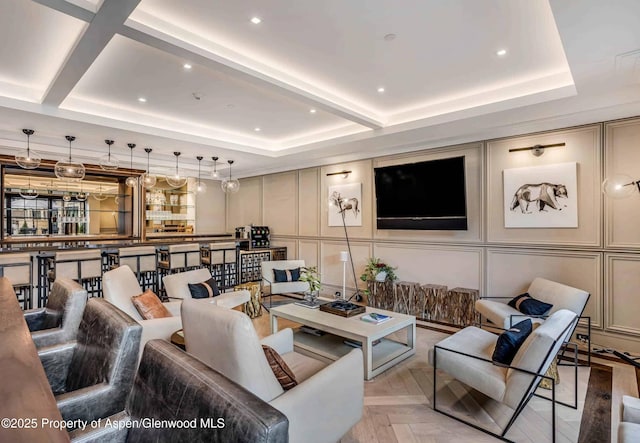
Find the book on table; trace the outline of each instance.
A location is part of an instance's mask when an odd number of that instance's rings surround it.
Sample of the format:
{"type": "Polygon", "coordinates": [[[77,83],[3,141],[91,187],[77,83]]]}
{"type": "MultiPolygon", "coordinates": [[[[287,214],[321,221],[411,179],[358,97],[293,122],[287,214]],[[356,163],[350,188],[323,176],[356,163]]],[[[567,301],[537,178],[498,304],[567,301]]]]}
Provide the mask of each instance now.
{"type": "Polygon", "coordinates": [[[370,323],[376,324],[380,324],[390,320],[393,317],[386,315],[372,312],[364,315],[361,318],[361,320],[370,323]]]}

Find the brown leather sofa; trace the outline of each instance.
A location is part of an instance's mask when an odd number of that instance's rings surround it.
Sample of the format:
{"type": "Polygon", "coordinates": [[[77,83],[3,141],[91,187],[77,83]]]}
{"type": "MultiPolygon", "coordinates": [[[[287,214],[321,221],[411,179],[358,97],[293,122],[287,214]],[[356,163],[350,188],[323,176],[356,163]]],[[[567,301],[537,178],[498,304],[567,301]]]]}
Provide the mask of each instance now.
{"type": "Polygon", "coordinates": [[[101,421],[101,426],[94,429],[76,430],[70,433],[71,440],[76,443],[101,442],[198,442],[279,443],[288,441],[288,422],[286,417],[276,409],[195,358],[167,342],[162,340],[150,340],[145,347],[132,391],[128,398],[125,410],[101,421]]]}

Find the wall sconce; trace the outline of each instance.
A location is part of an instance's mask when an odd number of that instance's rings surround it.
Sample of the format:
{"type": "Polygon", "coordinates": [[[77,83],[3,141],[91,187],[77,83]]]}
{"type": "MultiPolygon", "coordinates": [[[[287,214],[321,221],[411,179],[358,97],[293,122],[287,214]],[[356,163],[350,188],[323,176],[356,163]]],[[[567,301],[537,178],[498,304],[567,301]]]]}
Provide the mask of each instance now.
{"type": "Polygon", "coordinates": [[[328,173],[325,175],[328,176],[343,175],[343,179],[344,177],[346,179],[352,171],[343,170],[343,171],[334,172],[328,173]]]}
{"type": "Polygon", "coordinates": [[[528,147],[518,148],[509,149],[509,153],[513,152],[526,151],[532,151],[532,154],[537,157],[541,156],[544,152],[545,148],[558,147],[563,147],[567,144],[563,143],[554,143],[556,144],[540,145],[539,144],[532,146],[528,147]]]}
{"type": "Polygon", "coordinates": [[[602,184],[602,192],[609,197],[617,199],[630,197],[634,190],[634,185],[640,193],[640,180],[634,180],[629,176],[625,174],[616,174],[605,179],[602,184]]]}

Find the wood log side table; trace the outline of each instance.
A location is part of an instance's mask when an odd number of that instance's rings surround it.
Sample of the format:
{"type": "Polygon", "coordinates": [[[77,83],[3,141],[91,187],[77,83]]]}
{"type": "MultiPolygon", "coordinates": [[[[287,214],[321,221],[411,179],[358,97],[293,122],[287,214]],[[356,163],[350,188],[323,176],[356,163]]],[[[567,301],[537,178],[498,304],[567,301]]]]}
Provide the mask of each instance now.
{"type": "Polygon", "coordinates": [[[449,308],[449,321],[455,325],[466,326],[477,324],[477,314],[475,310],[475,302],[479,297],[479,291],[475,289],[463,288],[458,287],[450,290],[448,294],[449,308]]]}
{"type": "Polygon", "coordinates": [[[446,316],[446,307],[448,288],[446,285],[432,284],[424,284],[419,287],[420,296],[422,300],[422,307],[416,305],[416,310],[415,314],[417,318],[421,318],[427,320],[442,321],[446,316]],[[419,307],[420,312],[417,311],[419,307]]]}
{"type": "Polygon", "coordinates": [[[244,304],[242,310],[251,318],[255,318],[262,315],[261,294],[260,282],[249,282],[234,286],[234,290],[248,290],[251,295],[250,301],[244,304]]]}

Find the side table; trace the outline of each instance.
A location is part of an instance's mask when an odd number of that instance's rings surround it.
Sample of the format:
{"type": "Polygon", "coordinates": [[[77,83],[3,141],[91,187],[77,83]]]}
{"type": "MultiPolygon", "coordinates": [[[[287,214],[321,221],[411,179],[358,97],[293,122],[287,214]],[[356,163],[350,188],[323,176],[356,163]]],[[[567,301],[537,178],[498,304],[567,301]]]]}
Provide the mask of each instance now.
{"type": "Polygon", "coordinates": [[[255,318],[262,315],[261,295],[260,282],[249,282],[234,286],[234,290],[248,290],[251,295],[250,301],[243,305],[243,311],[251,318],[255,318]]]}
{"type": "Polygon", "coordinates": [[[182,349],[186,351],[186,349],[184,337],[184,331],[185,330],[181,329],[172,334],[170,338],[171,343],[182,349]]]}

